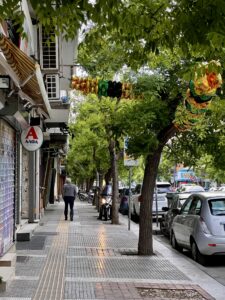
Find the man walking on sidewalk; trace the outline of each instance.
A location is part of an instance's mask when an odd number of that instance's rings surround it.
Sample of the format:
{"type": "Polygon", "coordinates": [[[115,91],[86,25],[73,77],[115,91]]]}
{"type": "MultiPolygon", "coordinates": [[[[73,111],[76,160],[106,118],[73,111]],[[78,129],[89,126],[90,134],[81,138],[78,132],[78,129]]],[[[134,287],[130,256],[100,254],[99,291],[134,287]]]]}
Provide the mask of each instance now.
{"type": "Polygon", "coordinates": [[[64,183],[63,190],[63,196],[65,204],[64,214],[65,216],[65,220],[67,220],[68,212],[68,206],[70,206],[70,220],[73,221],[73,213],[74,215],[73,209],[74,205],[74,201],[76,197],[76,188],[75,184],[72,184],[70,178],[66,178],[65,185],[64,183]]]}

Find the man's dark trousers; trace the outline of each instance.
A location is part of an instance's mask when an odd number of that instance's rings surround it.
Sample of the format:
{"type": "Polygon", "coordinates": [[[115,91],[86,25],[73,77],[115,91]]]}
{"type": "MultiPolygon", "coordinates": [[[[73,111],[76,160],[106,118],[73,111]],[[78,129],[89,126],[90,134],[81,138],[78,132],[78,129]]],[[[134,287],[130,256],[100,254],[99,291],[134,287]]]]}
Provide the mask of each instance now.
{"type": "Polygon", "coordinates": [[[73,214],[74,214],[73,210],[75,197],[71,196],[66,196],[64,197],[65,207],[64,213],[65,217],[65,220],[67,220],[68,212],[68,206],[70,206],[70,219],[72,222],[73,218],[73,214]]]}

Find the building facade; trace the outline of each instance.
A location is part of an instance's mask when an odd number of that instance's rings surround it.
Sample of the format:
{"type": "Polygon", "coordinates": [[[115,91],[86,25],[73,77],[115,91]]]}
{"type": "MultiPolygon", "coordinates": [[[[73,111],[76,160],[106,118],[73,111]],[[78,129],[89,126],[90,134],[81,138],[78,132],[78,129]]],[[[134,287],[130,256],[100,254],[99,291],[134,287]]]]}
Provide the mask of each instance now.
{"type": "Polygon", "coordinates": [[[70,105],[69,101],[70,79],[72,75],[77,45],[77,40],[67,41],[63,40],[62,36],[56,36],[54,32],[46,34],[28,5],[27,0],[22,0],[21,7],[25,14],[24,29],[28,39],[22,39],[10,20],[5,21],[0,24],[0,256],[4,256],[14,243],[16,239],[16,232],[21,226],[24,221],[37,222],[42,218],[45,208],[51,203],[60,199],[63,181],[65,177],[63,162],[68,148],[68,122],[70,105]],[[30,151],[21,144],[21,133],[31,127],[33,128],[40,127],[43,134],[43,143],[39,149],[30,151]]]}

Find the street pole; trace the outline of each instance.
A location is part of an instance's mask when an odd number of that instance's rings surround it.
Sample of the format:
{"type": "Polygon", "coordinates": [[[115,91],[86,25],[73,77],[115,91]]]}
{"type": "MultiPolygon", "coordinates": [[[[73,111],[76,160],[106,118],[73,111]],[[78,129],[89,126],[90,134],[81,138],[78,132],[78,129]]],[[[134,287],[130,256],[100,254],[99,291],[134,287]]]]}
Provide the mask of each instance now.
{"type": "Polygon", "coordinates": [[[132,169],[133,168],[129,167],[129,194],[128,209],[128,230],[130,230],[131,213],[131,183],[132,169]]]}
{"type": "Polygon", "coordinates": [[[158,229],[158,193],[157,184],[155,187],[155,194],[156,208],[156,225],[158,229]]]}
{"type": "Polygon", "coordinates": [[[34,213],[36,206],[36,184],[35,180],[36,178],[35,172],[36,162],[36,155],[35,151],[30,151],[29,154],[29,209],[28,222],[30,223],[34,223],[34,213]]]}

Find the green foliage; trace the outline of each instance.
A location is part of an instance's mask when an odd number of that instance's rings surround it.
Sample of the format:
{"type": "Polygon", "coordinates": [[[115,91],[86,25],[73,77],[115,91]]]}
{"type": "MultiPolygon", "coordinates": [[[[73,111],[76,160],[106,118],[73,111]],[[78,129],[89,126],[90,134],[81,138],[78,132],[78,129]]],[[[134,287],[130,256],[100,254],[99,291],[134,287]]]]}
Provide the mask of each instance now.
{"type": "MultiPolygon", "coordinates": [[[[77,1],[63,0],[47,1],[29,0],[30,3],[39,24],[44,25],[46,31],[51,32],[54,27],[55,34],[63,34],[66,39],[73,39],[76,35],[81,26],[91,20],[91,21],[103,25],[106,20],[111,22],[114,26],[118,23],[117,18],[121,5],[121,1],[104,0],[98,0],[92,3],[87,0],[77,1]]],[[[22,32],[22,28],[23,22],[21,22],[23,15],[20,8],[21,1],[11,0],[3,0],[2,4],[0,7],[0,20],[10,19],[20,24],[20,32],[22,32]]]]}
{"type": "Polygon", "coordinates": [[[210,109],[203,120],[200,122],[190,131],[180,133],[174,138],[170,142],[167,146],[166,152],[168,157],[177,163],[182,163],[186,166],[190,167],[194,167],[195,171],[197,172],[206,174],[206,177],[217,180],[225,177],[221,175],[225,170],[225,123],[222,121],[225,117],[225,101],[218,98],[216,98],[212,101],[210,109]]]}
{"type": "Polygon", "coordinates": [[[170,182],[172,177],[173,177],[174,170],[175,166],[175,160],[174,162],[173,157],[170,156],[166,148],[163,152],[159,166],[157,177],[157,180],[160,181],[168,181],[170,182]]]}
{"type": "Polygon", "coordinates": [[[114,43],[110,43],[107,39],[103,39],[100,34],[100,37],[93,29],[93,34],[95,37],[95,41],[92,40],[92,34],[89,34],[84,44],[82,43],[80,44],[78,54],[78,62],[86,71],[90,76],[103,78],[109,80],[113,79],[113,76],[124,66],[125,58],[123,54],[123,50],[122,45],[118,45],[114,43]]]}
{"type": "Polygon", "coordinates": [[[176,38],[182,31],[182,35],[179,36],[181,46],[188,43],[192,45],[202,45],[206,48],[213,47],[214,49],[219,48],[223,45],[224,40],[225,18],[224,11],[225,13],[224,2],[220,0],[197,0],[193,1],[187,0],[181,0],[172,2],[171,11],[172,9],[171,17],[177,21],[173,23],[173,31],[176,38]],[[220,41],[218,38],[218,34],[220,34],[220,41]]]}
{"type": "Polygon", "coordinates": [[[98,98],[92,95],[92,96],[87,97],[86,101],[79,105],[78,114],[76,118],[76,123],[69,124],[70,128],[71,135],[74,137],[70,139],[70,147],[68,155],[68,161],[67,165],[70,173],[74,179],[81,181],[88,178],[94,178],[97,170],[104,173],[108,169],[109,165],[109,158],[108,149],[107,134],[103,125],[103,116],[100,111],[99,100],[98,98]]]}
{"type": "Polygon", "coordinates": [[[177,99],[177,86],[175,78],[173,76],[161,75],[154,75],[156,74],[149,75],[145,74],[137,78],[137,82],[135,85],[135,93],[142,95],[141,99],[130,101],[123,101],[119,110],[118,123],[120,119],[122,124],[123,121],[123,134],[130,137],[129,144],[128,153],[137,157],[141,155],[146,155],[153,152],[157,149],[159,141],[159,136],[163,129],[172,124],[174,118],[174,114],[177,106],[180,101],[179,96],[177,99]],[[123,120],[126,120],[125,124],[123,120]]]}

